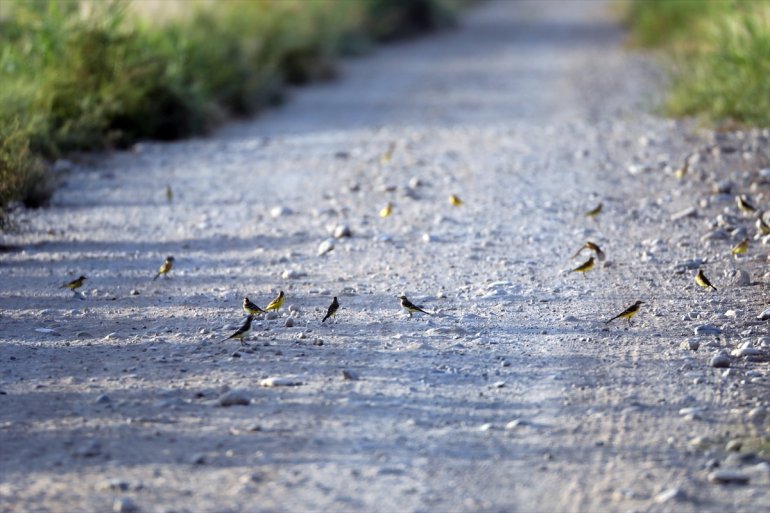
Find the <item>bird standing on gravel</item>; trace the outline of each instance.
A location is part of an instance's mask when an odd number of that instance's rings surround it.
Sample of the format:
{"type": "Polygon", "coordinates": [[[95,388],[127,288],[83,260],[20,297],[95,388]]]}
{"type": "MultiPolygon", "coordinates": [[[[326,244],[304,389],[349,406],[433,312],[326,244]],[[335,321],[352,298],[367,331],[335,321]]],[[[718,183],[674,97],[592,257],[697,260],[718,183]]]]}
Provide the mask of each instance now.
{"type": "Polygon", "coordinates": [[[578,272],[583,273],[584,278],[586,273],[594,267],[595,261],[592,255],[587,261],[575,268],[569,272],[578,272]]]}
{"type": "Polygon", "coordinates": [[[770,235],[770,225],[767,224],[764,220],[762,216],[759,216],[756,222],[756,226],[758,231],[761,236],[770,235]]]}
{"type": "Polygon", "coordinates": [[[734,246],[731,250],[732,255],[737,258],[741,254],[745,254],[748,250],[749,244],[749,240],[750,239],[746,238],[734,246]]]}
{"type": "Polygon", "coordinates": [[[388,202],[379,212],[379,216],[383,218],[388,217],[392,214],[393,208],[392,202],[388,202]]]}
{"type": "Polygon", "coordinates": [[[706,289],[710,288],[716,291],[717,289],[711,283],[707,278],[701,269],[699,269],[694,279],[697,285],[706,289]]]}
{"type": "Polygon", "coordinates": [[[588,217],[595,217],[599,215],[602,212],[603,204],[600,202],[597,206],[590,210],[586,212],[585,211],[585,216],[588,217]]]}
{"type": "Polygon", "coordinates": [[[264,311],[279,311],[284,303],[285,297],[283,290],[279,291],[279,295],[275,298],[265,307],[264,311]]]}
{"type": "Polygon", "coordinates": [[[167,275],[172,269],[174,264],[175,258],[172,256],[168,256],[160,267],[158,273],[153,277],[153,281],[157,280],[161,275],[167,276],[167,275]]]}
{"type": "Polygon", "coordinates": [[[641,301],[637,301],[629,307],[619,314],[610,319],[604,322],[607,324],[611,323],[614,320],[620,318],[626,318],[630,326],[631,324],[631,318],[635,316],[638,312],[641,305],[645,302],[641,301]]]}
{"type": "Polygon", "coordinates": [[[413,313],[417,312],[429,315],[433,315],[426,311],[421,307],[412,303],[405,295],[399,296],[401,306],[408,314],[411,319],[413,313]]]}
{"type": "Polygon", "coordinates": [[[249,315],[241,326],[241,327],[228,337],[222,340],[221,343],[231,339],[238,339],[242,345],[249,345],[244,342],[244,338],[250,333],[253,319],[253,315],[249,315]]]}
{"type": "Polygon", "coordinates": [[[599,261],[605,261],[605,254],[598,245],[588,240],[573,256],[573,258],[579,256],[581,252],[585,249],[587,249],[594,252],[599,261]]]}
{"type": "Polygon", "coordinates": [[[263,314],[267,312],[252,302],[250,301],[248,297],[244,297],[243,300],[242,307],[244,311],[247,315],[254,315],[263,314]]]}
{"type": "Polygon", "coordinates": [[[67,283],[62,285],[60,288],[70,288],[73,292],[77,292],[77,290],[83,286],[84,282],[87,278],[82,275],[80,277],[67,283]]]}
{"type": "Polygon", "coordinates": [[[747,199],[745,195],[741,194],[741,195],[736,196],[735,200],[738,207],[743,213],[753,213],[757,210],[747,199]]]}
{"type": "Polygon", "coordinates": [[[340,305],[336,296],[334,296],[332,302],[328,308],[326,314],[322,320],[322,323],[331,317],[335,317],[340,305]]]}
{"type": "Polygon", "coordinates": [[[458,207],[462,205],[463,201],[457,195],[453,194],[452,193],[449,197],[449,203],[453,206],[458,207]]]}

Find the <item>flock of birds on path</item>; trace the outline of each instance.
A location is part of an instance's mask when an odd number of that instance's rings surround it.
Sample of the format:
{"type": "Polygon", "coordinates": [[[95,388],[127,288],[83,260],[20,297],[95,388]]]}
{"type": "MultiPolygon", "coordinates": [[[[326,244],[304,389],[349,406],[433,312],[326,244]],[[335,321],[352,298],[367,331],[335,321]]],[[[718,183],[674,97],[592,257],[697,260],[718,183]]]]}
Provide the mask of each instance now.
{"type": "MultiPolygon", "coordinates": [[[[242,308],[247,316],[242,325],[233,333],[222,341],[237,339],[242,344],[246,345],[245,339],[250,332],[253,320],[255,316],[279,311],[286,299],[283,290],[264,308],[259,307],[247,297],[243,298],[242,308]]],[[[603,250],[594,242],[588,241],[572,256],[577,258],[585,249],[593,253],[586,261],[569,271],[585,274],[594,268],[597,260],[604,261],[606,256],[603,250]]],[[[402,308],[411,318],[414,313],[432,315],[432,313],[413,303],[404,294],[398,297],[402,308]]],[[[625,318],[631,326],[631,320],[639,311],[644,301],[640,300],[606,321],[608,324],[617,319],[625,318]]],[[[167,277],[174,265],[176,259],[172,256],[168,256],[152,279],[154,281],[162,276],[167,277]]],[[[742,213],[756,214],[757,210],[744,195],[737,195],[736,204],[742,213]]],[[[704,273],[702,269],[698,269],[694,277],[695,283],[705,289],[717,290],[704,273]]],[[[322,323],[336,316],[340,306],[339,299],[335,296],[321,321],[322,323]]],[[[82,275],[60,287],[70,289],[77,295],[87,278],[82,275]]],[[[736,257],[747,252],[750,240],[746,238],[731,248],[731,254],[736,257]]],[[[770,235],[770,227],[761,216],[757,216],[757,229],[761,235],[770,235]]],[[[597,206],[585,213],[585,217],[596,218],[602,211],[604,205],[600,202],[597,206]]],[[[389,163],[396,145],[392,142],[380,160],[384,163],[389,163]]],[[[379,212],[380,217],[389,217],[393,211],[393,204],[389,202],[379,212]]],[[[456,194],[450,194],[449,203],[455,207],[459,207],[464,203],[456,194]]],[[[676,178],[682,178],[687,171],[688,164],[686,159],[685,164],[675,172],[676,178]]],[[[173,192],[169,184],[165,189],[166,200],[173,201],[173,192]]]]}

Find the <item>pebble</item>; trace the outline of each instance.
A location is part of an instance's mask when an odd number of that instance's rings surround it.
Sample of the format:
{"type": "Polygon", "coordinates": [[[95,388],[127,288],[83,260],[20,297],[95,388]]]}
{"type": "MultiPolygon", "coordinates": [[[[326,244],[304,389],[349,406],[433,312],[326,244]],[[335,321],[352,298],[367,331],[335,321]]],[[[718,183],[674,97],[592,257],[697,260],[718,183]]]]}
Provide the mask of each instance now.
{"type": "Polygon", "coordinates": [[[345,369],[341,372],[343,379],[346,380],[355,381],[359,379],[359,378],[358,374],[352,371],[345,369]]]}
{"type": "Polygon", "coordinates": [[[79,448],[76,452],[77,456],[88,457],[93,457],[98,456],[101,452],[101,444],[98,442],[93,440],[88,442],[79,448]]]}
{"type": "Polygon", "coordinates": [[[734,186],[734,182],[730,180],[721,180],[716,182],[712,185],[712,189],[715,194],[730,194],[734,186]]]}
{"type": "Polygon", "coordinates": [[[727,232],[721,229],[716,229],[707,233],[701,237],[701,242],[706,242],[716,240],[726,240],[731,236],[727,232]]]}
{"type": "Polygon", "coordinates": [[[242,390],[230,390],[219,396],[217,400],[218,406],[227,407],[238,405],[249,405],[251,402],[250,394],[246,391],[242,390]]]}
{"type": "Polygon", "coordinates": [[[760,424],[762,423],[767,415],[767,410],[761,407],[755,407],[748,412],[747,416],[748,420],[752,421],[753,423],[760,424]]]}
{"type": "Polygon", "coordinates": [[[40,333],[47,334],[55,336],[61,336],[61,334],[55,330],[54,329],[46,328],[35,328],[35,331],[40,333]]]}
{"type": "Polygon", "coordinates": [[[105,394],[102,394],[97,397],[95,402],[98,404],[106,404],[111,402],[111,400],[109,396],[105,394]]]}
{"type": "Polygon", "coordinates": [[[139,506],[130,498],[126,497],[122,497],[120,498],[116,498],[113,503],[113,513],[135,513],[140,510],[139,506]]]}
{"type": "Polygon", "coordinates": [[[118,491],[127,491],[129,488],[129,482],[123,479],[117,478],[113,478],[103,481],[98,487],[103,490],[118,491]]]}
{"type": "Polygon", "coordinates": [[[93,336],[91,333],[83,331],[76,333],[76,337],[79,339],[84,339],[93,338],[93,336]]]}
{"type": "Polygon", "coordinates": [[[191,457],[190,462],[195,465],[204,465],[206,462],[206,458],[205,454],[199,453],[196,454],[191,457]]]}
{"type": "Polygon", "coordinates": [[[306,276],[306,273],[300,271],[292,270],[284,270],[281,275],[282,280],[283,279],[297,279],[306,276]]]}
{"type": "Polygon", "coordinates": [[[303,384],[300,380],[290,377],[270,377],[261,380],[259,384],[263,387],[269,387],[292,386],[299,386],[303,384]]]}
{"type": "Polygon", "coordinates": [[[744,485],[749,484],[750,478],[747,474],[734,470],[716,470],[708,474],[708,481],[717,484],[735,484],[744,485]]]}
{"type": "Polygon", "coordinates": [[[704,324],[698,326],[694,328],[695,335],[703,336],[712,335],[720,335],[722,331],[720,328],[711,324],[704,324]]]}
{"type": "Polygon", "coordinates": [[[335,247],[333,239],[327,239],[319,244],[317,251],[318,256],[321,256],[332,251],[335,247]]]}
{"type": "Polygon", "coordinates": [[[283,325],[288,328],[293,327],[294,327],[294,320],[292,317],[288,317],[283,325]]]}
{"type": "Polygon", "coordinates": [[[334,226],[333,232],[332,230],[332,235],[335,239],[339,239],[352,236],[351,230],[349,226],[344,224],[334,226]]]}
{"type": "Polygon", "coordinates": [[[285,206],[276,206],[270,210],[270,216],[274,219],[291,215],[293,212],[291,209],[285,206]]]}
{"type": "Polygon", "coordinates": [[[732,272],[730,278],[733,286],[747,286],[751,284],[751,278],[749,273],[744,270],[739,269],[732,272]]]}
{"type": "Polygon", "coordinates": [[[699,349],[700,345],[700,341],[696,339],[689,339],[683,342],[682,341],[681,347],[684,349],[688,349],[693,351],[697,351],[699,349]]]}
{"type": "Polygon", "coordinates": [[[479,426],[478,430],[484,432],[485,432],[489,431],[493,429],[493,424],[489,423],[486,423],[479,426]]]}
{"type": "Polygon", "coordinates": [[[717,352],[711,359],[709,365],[715,368],[726,368],[730,367],[730,357],[722,352],[717,352]]]}
{"type": "Polygon", "coordinates": [[[436,242],[437,240],[436,236],[430,233],[424,233],[421,237],[421,239],[423,243],[427,243],[436,242]]]}
{"type": "Polygon", "coordinates": [[[674,222],[688,217],[697,217],[697,209],[694,207],[690,207],[685,209],[684,209],[675,213],[671,215],[670,219],[674,222]]]}
{"type": "Polygon", "coordinates": [[[680,488],[674,487],[675,488],[670,488],[659,493],[653,498],[653,502],[660,504],[666,503],[672,501],[680,501],[686,499],[686,495],[680,488]]]}
{"type": "Polygon", "coordinates": [[[770,308],[768,308],[763,311],[757,316],[757,319],[762,320],[766,320],[770,319],[770,308]]]}
{"type": "Polygon", "coordinates": [[[121,338],[121,336],[116,332],[111,332],[102,339],[105,340],[116,340],[121,338]]]}
{"type": "Polygon", "coordinates": [[[140,291],[136,289],[131,289],[129,293],[129,294],[133,296],[140,295],[140,291]]]}
{"type": "Polygon", "coordinates": [[[742,447],[742,442],[739,440],[729,440],[726,444],[725,449],[726,451],[733,452],[740,452],[740,451],[742,447]]]}

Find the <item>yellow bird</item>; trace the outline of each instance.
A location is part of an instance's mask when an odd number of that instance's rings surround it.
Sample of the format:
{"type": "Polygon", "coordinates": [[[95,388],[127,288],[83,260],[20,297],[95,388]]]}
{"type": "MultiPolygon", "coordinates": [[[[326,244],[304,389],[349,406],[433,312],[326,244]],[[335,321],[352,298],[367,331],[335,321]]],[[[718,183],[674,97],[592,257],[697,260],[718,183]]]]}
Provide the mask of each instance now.
{"type": "Polygon", "coordinates": [[[711,283],[707,278],[701,269],[699,269],[694,279],[696,283],[701,287],[706,289],[710,288],[716,291],[717,289],[711,283]]]}
{"type": "Polygon", "coordinates": [[[396,147],[396,143],[394,142],[390,142],[387,149],[382,155],[380,158],[381,163],[386,164],[391,161],[394,151],[396,147]]]}
{"type": "Polygon", "coordinates": [[[687,158],[686,158],[681,166],[674,173],[676,178],[681,180],[685,177],[689,170],[689,162],[687,158]]]}
{"type": "Polygon", "coordinates": [[[452,193],[449,197],[449,203],[454,206],[457,207],[462,206],[463,202],[457,195],[453,194],[452,193]]]}
{"type": "Polygon", "coordinates": [[[631,318],[635,316],[638,312],[641,305],[645,303],[642,301],[637,301],[629,307],[619,314],[610,319],[604,322],[607,324],[611,323],[614,320],[620,318],[626,318],[630,326],[631,322],[631,318]]]}
{"type": "Polygon", "coordinates": [[[387,217],[391,215],[393,210],[393,206],[391,202],[388,202],[379,212],[379,216],[383,218],[387,217]]]}
{"type": "Polygon", "coordinates": [[[569,272],[579,272],[584,274],[584,278],[586,273],[594,267],[595,260],[592,255],[587,261],[575,268],[569,272]]]}
{"type": "Polygon", "coordinates": [[[742,212],[747,213],[753,213],[757,211],[756,207],[751,204],[748,200],[744,194],[736,196],[735,200],[738,207],[742,212]]]}
{"type": "Polygon", "coordinates": [[[585,211],[585,216],[588,217],[595,217],[599,215],[602,212],[603,204],[600,202],[597,206],[590,210],[586,212],[585,211]]]}
{"type": "Polygon", "coordinates": [[[153,281],[162,275],[166,276],[172,269],[174,264],[175,258],[172,256],[168,256],[160,267],[158,273],[154,276],[153,281]]]}
{"type": "Polygon", "coordinates": [[[335,295],[332,302],[328,308],[326,314],[322,320],[322,323],[328,319],[332,317],[336,318],[336,314],[340,306],[337,298],[335,295]]]}
{"type": "Polygon", "coordinates": [[[594,252],[599,261],[604,261],[606,257],[605,253],[601,249],[598,245],[588,240],[573,256],[573,258],[579,256],[581,252],[585,249],[587,249],[594,252]]]}
{"type": "Polygon", "coordinates": [[[408,313],[410,318],[412,317],[412,314],[417,312],[422,313],[429,315],[433,315],[426,311],[421,307],[411,302],[404,294],[399,297],[400,303],[403,309],[408,313]]]}
{"type": "Polygon", "coordinates": [[[242,308],[247,315],[254,315],[263,314],[267,312],[252,302],[251,302],[247,296],[243,298],[242,308]]]}
{"type": "Polygon", "coordinates": [[[236,330],[233,334],[226,338],[221,341],[222,342],[232,339],[238,339],[242,345],[249,345],[243,339],[250,333],[253,319],[253,315],[249,315],[241,327],[236,330]]]}
{"type": "Polygon", "coordinates": [[[759,217],[756,222],[756,226],[759,232],[762,236],[770,234],[770,227],[764,220],[762,216],[759,216],[759,217]]]}
{"type": "Polygon", "coordinates": [[[749,239],[745,238],[740,242],[735,245],[731,250],[732,255],[736,257],[741,254],[745,254],[748,250],[749,244],[749,239]]]}
{"type": "Polygon", "coordinates": [[[264,309],[266,311],[279,311],[283,304],[284,304],[285,298],[284,292],[281,290],[278,296],[271,301],[264,309]]]}
{"type": "Polygon", "coordinates": [[[81,275],[80,277],[67,283],[62,285],[60,288],[68,288],[72,290],[72,291],[76,291],[83,286],[84,282],[87,278],[85,276],[81,275]]]}

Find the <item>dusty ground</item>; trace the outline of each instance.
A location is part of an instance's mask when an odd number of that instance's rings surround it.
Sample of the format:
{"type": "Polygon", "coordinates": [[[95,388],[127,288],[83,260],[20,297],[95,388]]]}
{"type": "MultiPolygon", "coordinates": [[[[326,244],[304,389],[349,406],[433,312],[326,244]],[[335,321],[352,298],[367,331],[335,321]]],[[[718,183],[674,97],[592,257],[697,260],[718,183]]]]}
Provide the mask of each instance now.
{"type": "Polygon", "coordinates": [[[754,235],[753,218],[736,211],[733,194],[744,192],[762,206],[770,190],[759,175],[768,133],[756,132],[719,137],[649,115],[660,79],[648,62],[621,50],[622,34],[597,2],[491,2],[470,13],[456,32],[383,49],[374,56],[345,64],[343,80],[299,91],[289,104],[250,122],[228,126],[214,137],[172,144],[147,144],[69,171],[50,208],[21,214],[19,232],[3,238],[18,249],[0,254],[0,453],[0,512],[107,512],[351,511],[414,512],[762,511],[770,502],[770,470],[759,445],[768,432],[769,328],[755,317],[766,307],[765,247],[757,239],[738,261],[729,257],[731,244],[754,235]],[[245,295],[264,306],[280,288],[289,296],[277,319],[260,319],[248,348],[222,339],[241,323],[240,299],[245,295]],[[603,246],[609,258],[586,276],[564,273],[588,257],[569,258],[589,238],[603,246]],[[396,296],[403,292],[436,314],[410,320],[400,312],[396,296]],[[602,322],[639,299],[647,301],[632,325],[602,322]],[[337,225],[348,225],[353,237],[334,240],[335,249],[319,257],[318,249],[337,225]],[[719,291],[706,293],[691,282],[697,258],[719,291]],[[710,473],[734,468],[749,484],[712,484],[710,473]],[[82,300],[58,286],[82,273],[88,277],[82,300]],[[174,255],[178,263],[168,279],[149,281],[166,255],[174,255]],[[336,325],[319,323],[333,295],[343,304],[336,325]],[[681,181],[671,173],[691,151],[701,159],[681,181]],[[261,387],[261,379],[290,377],[298,386],[261,387]],[[218,406],[228,389],[250,405],[218,406]],[[711,358],[723,348],[730,368],[713,368],[711,358]],[[582,215],[600,201],[605,209],[595,220],[582,215]],[[395,206],[389,218],[376,215],[389,200],[395,206]],[[451,207],[448,194],[459,194],[465,205],[451,207]],[[391,143],[396,143],[390,162],[380,158],[391,143]],[[174,202],[165,201],[164,185],[173,187],[174,202]]]}

